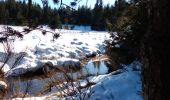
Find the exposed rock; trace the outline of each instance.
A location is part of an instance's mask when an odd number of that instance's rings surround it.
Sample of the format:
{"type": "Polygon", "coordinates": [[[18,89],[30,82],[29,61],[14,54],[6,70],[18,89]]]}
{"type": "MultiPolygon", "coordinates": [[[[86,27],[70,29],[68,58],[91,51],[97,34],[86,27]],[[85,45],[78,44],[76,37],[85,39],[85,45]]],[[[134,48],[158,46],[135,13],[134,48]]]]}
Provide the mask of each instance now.
{"type": "Polygon", "coordinates": [[[87,59],[88,58],[92,58],[97,56],[97,52],[91,52],[93,53],[86,54],[87,59]]]}
{"type": "Polygon", "coordinates": [[[78,60],[74,59],[62,58],[63,59],[59,59],[56,66],[54,67],[57,68],[58,68],[65,71],[69,71],[67,72],[77,70],[81,68],[82,66],[81,62],[78,60]]]}
{"type": "Polygon", "coordinates": [[[46,75],[48,75],[52,73],[52,70],[54,70],[54,67],[52,63],[50,62],[45,63],[42,67],[43,71],[41,72],[44,73],[46,75]]]}

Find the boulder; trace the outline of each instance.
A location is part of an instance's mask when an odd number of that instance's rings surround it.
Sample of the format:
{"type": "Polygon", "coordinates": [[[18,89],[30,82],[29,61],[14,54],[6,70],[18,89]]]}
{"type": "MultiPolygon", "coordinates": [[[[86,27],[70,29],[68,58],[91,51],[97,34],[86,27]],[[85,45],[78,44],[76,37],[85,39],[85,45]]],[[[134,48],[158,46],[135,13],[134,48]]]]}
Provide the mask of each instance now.
{"type": "Polygon", "coordinates": [[[63,64],[63,67],[80,67],[81,65],[82,64],[78,61],[68,60],[67,62],[66,60],[63,64]]]}
{"type": "Polygon", "coordinates": [[[51,62],[46,62],[42,67],[43,70],[42,73],[45,73],[43,74],[47,75],[51,74],[54,69],[53,63],[51,62]]]}
{"type": "Polygon", "coordinates": [[[97,52],[91,52],[93,53],[86,54],[86,58],[92,58],[97,56],[97,52]]]}
{"type": "Polygon", "coordinates": [[[82,66],[81,62],[79,60],[75,59],[61,58],[63,59],[59,59],[57,62],[57,64],[58,65],[54,66],[62,70],[69,72],[70,71],[74,71],[79,70],[82,66]]]}

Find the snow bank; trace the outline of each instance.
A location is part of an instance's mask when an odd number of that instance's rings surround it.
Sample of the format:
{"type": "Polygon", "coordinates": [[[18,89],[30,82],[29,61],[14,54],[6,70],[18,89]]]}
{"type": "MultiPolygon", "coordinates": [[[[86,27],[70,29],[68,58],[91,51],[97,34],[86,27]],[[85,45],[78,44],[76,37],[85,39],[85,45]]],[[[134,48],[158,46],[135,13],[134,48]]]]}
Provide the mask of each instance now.
{"type": "MultiPolygon", "coordinates": [[[[123,65],[124,68],[117,71],[111,73],[107,75],[101,75],[94,77],[90,77],[90,81],[98,84],[92,86],[91,94],[89,100],[142,100],[142,94],[141,96],[142,91],[141,72],[140,73],[141,63],[135,61],[131,64],[126,66],[127,65],[123,65]],[[134,69],[135,67],[135,71],[134,69]]],[[[89,91],[88,92],[89,94],[89,91]]]]}

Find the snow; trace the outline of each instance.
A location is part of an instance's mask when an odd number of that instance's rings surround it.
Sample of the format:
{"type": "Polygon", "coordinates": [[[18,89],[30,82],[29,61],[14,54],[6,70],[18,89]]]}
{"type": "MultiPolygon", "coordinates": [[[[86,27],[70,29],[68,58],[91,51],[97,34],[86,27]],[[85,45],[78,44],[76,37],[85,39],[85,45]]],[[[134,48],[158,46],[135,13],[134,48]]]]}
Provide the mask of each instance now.
{"type": "MultiPolygon", "coordinates": [[[[92,100],[143,100],[142,97],[142,90],[141,73],[141,69],[140,69],[142,65],[140,62],[136,61],[135,61],[128,65],[122,65],[123,67],[123,69],[120,69],[109,74],[104,75],[94,76],[89,77],[89,81],[95,83],[97,83],[91,87],[91,90],[86,90],[85,93],[90,93],[90,97],[85,99],[92,100]],[[134,69],[135,67],[135,71],[134,69]]],[[[83,85],[87,83],[85,82],[80,83],[83,85]]],[[[75,98],[75,100],[79,100],[79,97],[75,98]]]]}
{"type": "MultiPolygon", "coordinates": [[[[95,81],[97,83],[92,89],[92,94],[90,98],[90,100],[97,100],[95,99],[101,100],[105,100],[107,97],[107,100],[142,100],[141,91],[142,91],[141,86],[140,70],[138,71],[133,71],[132,68],[130,68],[133,64],[132,62],[132,64],[128,66],[124,66],[124,69],[125,67],[126,71],[124,71],[120,74],[114,75],[114,72],[107,75],[101,75],[96,78],[92,78],[91,80],[95,81]]],[[[140,65],[140,63],[139,62],[136,66],[140,65]]]]}
{"type": "Polygon", "coordinates": [[[10,67],[7,64],[4,64],[4,63],[0,62],[0,69],[2,67],[1,71],[2,70],[3,73],[6,72],[10,70],[10,67]],[[3,66],[3,67],[2,67],[3,66]]]}
{"type": "MultiPolygon", "coordinates": [[[[101,32],[91,31],[85,32],[87,31],[73,30],[69,30],[61,29],[51,30],[47,27],[45,26],[41,28],[49,31],[54,32],[61,34],[59,38],[53,41],[53,34],[49,32],[48,31],[46,35],[43,35],[41,31],[37,29],[38,30],[34,30],[29,33],[24,35],[23,39],[15,38],[15,41],[12,46],[14,47],[12,51],[14,52],[13,58],[16,58],[17,54],[21,52],[25,52],[27,54],[26,55],[18,66],[8,72],[10,68],[3,70],[9,74],[19,73],[21,69],[21,73],[24,73],[27,68],[33,68],[38,66],[36,62],[43,62],[50,61],[56,64],[58,59],[61,58],[70,58],[79,59],[86,56],[87,55],[99,52],[103,53],[105,52],[103,42],[108,39],[110,35],[106,32],[101,32]]],[[[24,27],[16,26],[9,26],[18,31],[22,31],[24,27]]],[[[1,54],[5,54],[3,44],[0,44],[0,52],[1,54]]],[[[6,63],[10,66],[12,66],[14,59],[12,59],[6,63]]],[[[82,28],[82,26],[78,27],[77,25],[75,28],[80,29],[82,28]]],[[[1,24],[1,26],[0,25],[2,31],[3,29],[1,24]]]]}
{"type": "MultiPolygon", "coordinates": [[[[29,98],[24,98],[24,100],[47,100],[45,98],[47,97],[31,97],[29,98]]],[[[23,100],[23,98],[13,98],[15,99],[11,99],[14,100],[23,100]]]]}
{"type": "MultiPolygon", "coordinates": [[[[53,34],[48,32],[46,35],[43,35],[40,30],[34,30],[29,33],[24,35],[23,39],[16,38],[15,42],[13,44],[13,52],[12,56],[3,69],[7,76],[21,74],[26,73],[27,70],[34,70],[38,68],[44,64],[44,63],[49,62],[55,65],[63,65],[65,62],[68,67],[67,62],[73,62],[72,65],[79,63],[79,59],[86,56],[86,55],[103,53],[105,52],[104,45],[104,41],[110,39],[110,35],[106,32],[102,32],[92,31],[89,29],[82,30],[82,26],[76,26],[77,30],[68,30],[62,29],[50,30],[48,27],[44,26],[43,29],[50,31],[59,33],[61,35],[58,39],[53,41],[53,34]],[[19,62],[15,68],[11,69],[8,67],[12,67],[13,63],[14,63],[16,58],[24,53],[25,57],[19,62]]],[[[123,65],[122,64],[123,68],[109,74],[105,74],[106,69],[92,69],[91,67],[93,62],[90,61],[87,65],[89,70],[101,70],[102,75],[95,76],[91,76],[87,77],[90,82],[97,83],[94,85],[92,85],[91,90],[86,90],[82,91],[82,92],[91,94],[89,100],[142,100],[141,91],[142,93],[141,84],[141,68],[140,70],[141,64],[136,61],[129,65],[123,65]]],[[[52,87],[52,91],[47,93],[47,94],[40,97],[27,97],[23,100],[54,100],[65,99],[67,98],[62,98],[52,95],[57,93],[57,89],[53,88],[52,87]]],[[[33,94],[41,91],[44,87],[51,79],[47,78],[43,80],[33,79],[32,82],[33,85],[31,87],[32,91],[31,93],[33,94]]],[[[0,65],[4,64],[3,63],[3,58],[5,54],[4,46],[0,42],[0,65]]],[[[25,82],[16,85],[16,87],[20,86],[21,90],[24,90],[25,82]]],[[[23,31],[23,27],[17,26],[11,26],[19,31],[23,31]]],[[[87,81],[81,80],[80,86],[87,85],[87,81]]],[[[22,98],[14,98],[14,100],[22,100],[22,98]]],[[[3,30],[2,25],[0,25],[0,30],[3,30]]],[[[102,62],[100,66],[105,66],[102,62]]],[[[80,100],[76,96],[75,99],[80,100]]]]}

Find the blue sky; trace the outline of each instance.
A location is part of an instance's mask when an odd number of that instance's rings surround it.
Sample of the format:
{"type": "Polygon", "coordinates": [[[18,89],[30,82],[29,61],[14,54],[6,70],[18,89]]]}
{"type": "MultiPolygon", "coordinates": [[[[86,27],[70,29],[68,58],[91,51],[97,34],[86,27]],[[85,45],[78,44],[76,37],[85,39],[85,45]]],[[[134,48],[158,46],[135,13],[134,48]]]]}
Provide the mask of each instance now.
{"type": "MultiPolygon", "coordinates": [[[[96,2],[96,0],[88,0],[88,4],[87,2],[88,6],[90,6],[92,8],[93,8],[96,2]]],[[[108,4],[113,5],[115,1],[116,0],[103,0],[103,2],[105,5],[108,4]]],[[[86,5],[86,0],[82,0],[77,6],[77,7],[82,5],[86,5]]],[[[57,5],[54,5],[52,1],[53,0],[47,0],[49,1],[49,5],[53,8],[53,7],[57,7],[57,5]]],[[[69,5],[71,1],[74,1],[72,0],[63,0],[63,4],[64,3],[69,5]]],[[[42,5],[41,0],[33,0],[33,2],[35,2],[41,5],[42,5]]]]}

